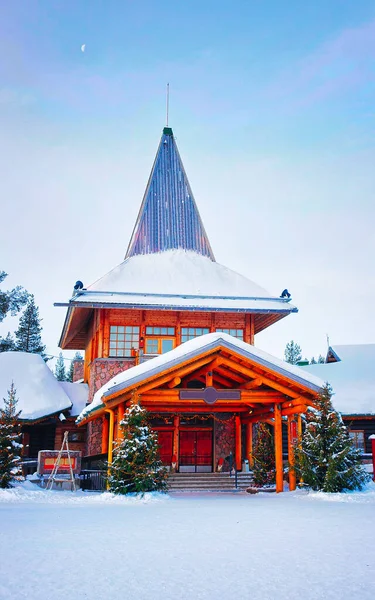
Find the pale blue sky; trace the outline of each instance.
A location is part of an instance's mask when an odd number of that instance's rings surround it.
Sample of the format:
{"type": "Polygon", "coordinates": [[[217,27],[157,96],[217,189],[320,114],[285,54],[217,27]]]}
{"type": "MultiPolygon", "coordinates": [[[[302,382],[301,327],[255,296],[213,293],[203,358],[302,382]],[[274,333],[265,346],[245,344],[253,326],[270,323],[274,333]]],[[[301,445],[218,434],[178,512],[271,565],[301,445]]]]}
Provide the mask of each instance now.
{"type": "MultiPolygon", "coordinates": [[[[375,220],[375,3],[371,1],[322,0],[305,5],[296,1],[117,1],[16,0],[0,3],[0,97],[2,230],[0,240],[1,267],[9,273],[8,286],[20,283],[34,293],[40,308],[48,351],[55,354],[65,310],[52,307],[54,301],[67,301],[76,278],[88,285],[123,259],[165,121],[165,83],[171,82],[170,120],[216,259],[277,294],[287,286],[300,310],[256,338],[257,345],[280,356],[287,341],[294,337],[308,356],[326,351],[325,334],[329,332],[331,343],[375,342],[374,296],[375,220]]],[[[0,328],[2,334],[15,325],[10,318],[0,328]]]]}

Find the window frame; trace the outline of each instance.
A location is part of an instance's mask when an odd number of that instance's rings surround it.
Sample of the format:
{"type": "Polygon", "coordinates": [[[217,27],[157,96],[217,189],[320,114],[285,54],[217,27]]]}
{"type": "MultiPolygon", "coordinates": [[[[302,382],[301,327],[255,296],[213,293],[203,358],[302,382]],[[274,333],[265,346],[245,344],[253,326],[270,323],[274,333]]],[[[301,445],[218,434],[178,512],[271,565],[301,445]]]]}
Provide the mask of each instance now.
{"type": "Polygon", "coordinates": [[[365,436],[365,432],[364,430],[352,429],[350,427],[348,431],[351,441],[356,449],[361,451],[362,453],[366,453],[365,436]],[[362,441],[361,448],[358,444],[358,434],[361,434],[362,438],[362,441]],[[351,434],[356,434],[353,438],[351,434]]]}
{"type": "Polygon", "coordinates": [[[184,343],[191,340],[201,336],[210,333],[210,328],[208,327],[181,327],[181,343],[184,343]],[[197,334],[196,331],[201,329],[202,333],[197,334]],[[190,333],[193,332],[195,333],[190,333]]]}
{"type": "Polygon", "coordinates": [[[141,336],[140,331],[140,326],[136,325],[121,325],[109,324],[109,337],[108,358],[132,358],[134,355],[132,350],[139,351],[139,341],[141,336]],[[119,335],[123,336],[123,339],[118,339],[119,335]],[[121,350],[123,350],[122,354],[117,353],[121,350]],[[116,339],[115,339],[110,336],[116,336],[116,339]],[[119,344],[123,344],[123,347],[120,347],[119,344]],[[116,331],[112,331],[115,327],[116,331]],[[123,331],[119,331],[120,327],[123,331]],[[128,340],[126,336],[130,336],[128,340]],[[115,347],[111,345],[115,343],[115,347]]]}
{"type": "Polygon", "coordinates": [[[238,328],[233,328],[235,327],[231,328],[216,328],[216,330],[214,331],[219,332],[226,333],[229,335],[231,335],[237,339],[244,341],[244,333],[245,333],[244,329],[238,328]],[[229,332],[234,331],[236,332],[236,336],[231,333],[229,332]],[[238,334],[238,332],[242,332],[241,338],[238,334]]]}

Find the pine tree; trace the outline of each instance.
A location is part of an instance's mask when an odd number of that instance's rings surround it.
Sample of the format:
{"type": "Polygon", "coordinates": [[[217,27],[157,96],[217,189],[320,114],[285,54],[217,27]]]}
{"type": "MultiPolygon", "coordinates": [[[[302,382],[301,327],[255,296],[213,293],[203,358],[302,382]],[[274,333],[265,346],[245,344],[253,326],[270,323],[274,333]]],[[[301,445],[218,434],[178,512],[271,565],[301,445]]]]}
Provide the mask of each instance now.
{"type": "Polygon", "coordinates": [[[300,346],[292,340],[286,345],[286,346],[284,354],[285,361],[291,364],[297,364],[297,362],[301,360],[302,356],[302,351],[300,346]]]}
{"type": "Polygon", "coordinates": [[[19,322],[19,327],[15,333],[16,339],[16,350],[31,353],[40,354],[46,361],[45,346],[42,342],[41,335],[42,328],[40,323],[39,310],[35,303],[34,296],[30,295],[29,300],[19,322]]]}
{"type": "Polygon", "coordinates": [[[82,361],[83,359],[83,357],[81,353],[77,351],[75,354],[73,359],[70,364],[67,374],[67,380],[71,382],[73,382],[74,370],[74,363],[77,361],[82,361]]]}
{"type": "Polygon", "coordinates": [[[67,376],[65,367],[65,363],[62,352],[60,352],[58,358],[56,362],[55,371],[55,376],[58,381],[65,381],[67,380],[67,376]]]}
{"type": "Polygon", "coordinates": [[[317,364],[317,362],[315,358],[313,356],[310,361],[310,364],[317,364]]]}
{"type": "Polygon", "coordinates": [[[325,362],[325,358],[320,354],[319,353],[318,362],[317,360],[318,364],[324,364],[325,362]]]}
{"type": "Polygon", "coordinates": [[[306,485],[316,491],[333,492],[360,489],[369,480],[369,476],[361,464],[361,453],[353,445],[346,428],[342,421],[341,417],[334,409],[331,402],[332,388],[326,383],[316,403],[317,410],[306,412],[306,427],[301,439],[295,450],[296,470],[306,485]]]}
{"type": "Polygon", "coordinates": [[[4,338],[0,337],[0,353],[3,352],[14,351],[16,348],[15,342],[13,336],[12,336],[9,331],[6,337],[7,338],[4,338]]]}
{"type": "Polygon", "coordinates": [[[22,480],[21,464],[21,460],[19,453],[23,445],[19,443],[20,437],[20,420],[19,422],[20,411],[17,413],[17,404],[16,391],[13,381],[8,392],[8,398],[3,398],[4,407],[0,409],[0,488],[9,488],[16,481],[22,480]]]}
{"type": "Polygon", "coordinates": [[[273,439],[270,431],[267,425],[263,423],[259,423],[257,429],[257,435],[253,453],[254,466],[252,470],[254,483],[258,486],[268,485],[275,482],[275,459],[273,439]]]}
{"type": "Polygon", "coordinates": [[[110,467],[109,490],[117,494],[140,493],[154,491],[166,491],[167,485],[167,472],[160,459],[157,435],[148,427],[147,411],[138,404],[133,404],[126,411],[120,426],[124,436],[114,451],[113,463],[110,467]]]}
{"type": "MultiPolygon", "coordinates": [[[[26,303],[29,296],[27,291],[20,286],[17,286],[11,290],[7,291],[0,291],[0,323],[4,319],[9,312],[14,317],[26,303]]],[[[0,271],[0,284],[4,281],[8,274],[3,271],[0,271]]]]}

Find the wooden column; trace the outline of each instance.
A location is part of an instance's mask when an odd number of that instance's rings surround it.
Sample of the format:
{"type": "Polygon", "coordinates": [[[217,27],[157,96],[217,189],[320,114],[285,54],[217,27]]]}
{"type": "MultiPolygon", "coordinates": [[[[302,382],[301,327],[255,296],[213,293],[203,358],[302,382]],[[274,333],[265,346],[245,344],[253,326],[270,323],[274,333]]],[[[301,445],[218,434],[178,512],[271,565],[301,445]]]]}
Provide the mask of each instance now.
{"type": "Polygon", "coordinates": [[[173,453],[176,457],[177,468],[178,470],[179,454],[179,433],[180,419],[180,415],[179,417],[178,415],[174,417],[173,426],[174,424],[173,437],[173,453]]]}
{"type": "Polygon", "coordinates": [[[294,445],[296,441],[296,421],[294,420],[294,416],[288,416],[288,452],[289,474],[289,491],[294,491],[296,488],[296,475],[294,467],[295,462],[294,453],[294,445]]]}
{"type": "Polygon", "coordinates": [[[212,371],[208,371],[206,374],[206,387],[212,387],[213,385],[213,375],[212,371]]]}
{"type": "Polygon", "coordinates": [[[254,314],[251,314],[250,317],[250,344],[253,345],[254,345],[255,327],[255,318],[254,314]]]}
{"type": "Polygon", "coordinates": [[[124,416],[125,410],[125,404],[123,403],[118,406],[117,417],[117,441],[119,442],[124,439],[122,438],[124,437],[123,430],[120,424],[124,416]]]}
{"type": "Polygon", "coordinates": [[[235,463],[237,470],[241,471],[242,467],[242,463],[241,430],[241,420],[240,416],[236,415],[235,418],[235,463]]]}
{"type": "Polygon", "coordinates": [[[251,423],[247,423],[246,426],[246,455],[249,462],[249,466],[252,467],[253,465],[253,424],[251,423]]]}
{"type": "Polygon", "coordinates": [[[108,310],[104,308],[103,313],[103,339],[102,354],[103,358],[107,358],[109,355],[109,346],[110,332],[110,328],[108,310]]]}
{"type": "MultiPolygon", "coordinates": [[[[301,443],[302,437],[302,418],[301,414],[298,414],[297,419],[297,430],[298,442],[299,448],[301,443]]],[[[303,483],[303,479],[300,475],[299,479],[299,483],[301,484],[303,483]]]]}
{"type": "Polygon", "coordinates": [[[105,415],[102,418],[102,453],[105,454],[108,452],[108,438],[109,426],[109,422],[105,415]]]}
{"type": "Polygon", "coordinates": [[[105,411],[109,413],[109,421],[108,442],[108,465],[110,466],[112,462],[113,456],[113,450],[114,428],[114,410],[112,409],[108,409],[105,411]]]}
{"type": "Polygon", "coordinates": [[[98,314],[99,312],[99,321],[98,338],[97,358],[102,358],[103,356],[103,348],[104,326],[104,309],[99,309],[98,314]]]}
{"type": "Polygon", "coordinates": [[[281,408],[280,404],[274,404],[274,433],[275,455],[276,477],[276,493],[283,492],[283,468],[282,445],[282,421],[281,408]]]}

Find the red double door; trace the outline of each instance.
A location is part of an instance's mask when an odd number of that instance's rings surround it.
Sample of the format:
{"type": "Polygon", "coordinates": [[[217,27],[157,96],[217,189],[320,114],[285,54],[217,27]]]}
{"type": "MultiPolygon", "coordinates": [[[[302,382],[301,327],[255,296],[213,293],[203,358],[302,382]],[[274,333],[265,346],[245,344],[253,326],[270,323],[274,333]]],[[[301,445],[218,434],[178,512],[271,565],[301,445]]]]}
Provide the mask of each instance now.
{"type": "Polygon", "coordinates": [[[179,461],[180,471],[190,471],[195,472],[212,470],[212,430],[184,430],[180,432],[180,442],[179,461]]]}
{"type": "MultiPolygon", "coordinates": [[[[212,430],[198,430],[191,429],[187,430],[180,430],[179,435],[179,463],[180,471],[188,471],[195,472],[212,470],[213,455],[212,446],[212,430]]],[[[173,449],[173,431],[158,431],[158,435],[160,458],[164,464],[169,465],[172,463],[173,449]]]]}

